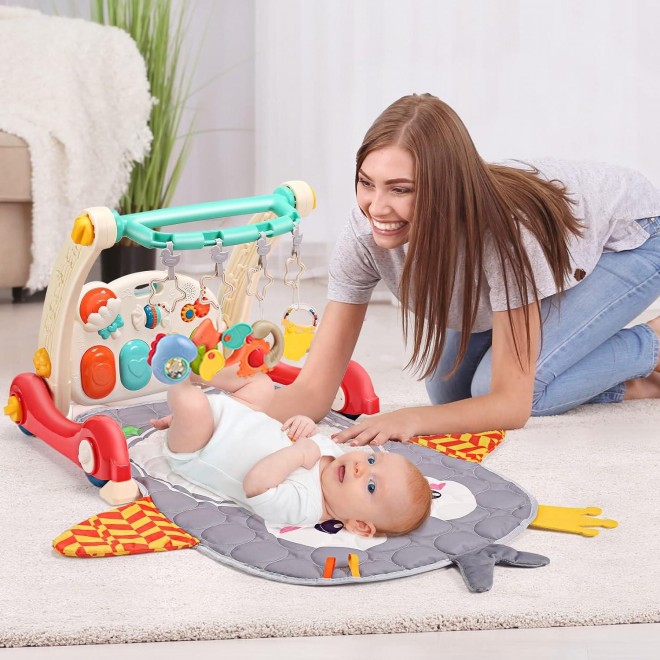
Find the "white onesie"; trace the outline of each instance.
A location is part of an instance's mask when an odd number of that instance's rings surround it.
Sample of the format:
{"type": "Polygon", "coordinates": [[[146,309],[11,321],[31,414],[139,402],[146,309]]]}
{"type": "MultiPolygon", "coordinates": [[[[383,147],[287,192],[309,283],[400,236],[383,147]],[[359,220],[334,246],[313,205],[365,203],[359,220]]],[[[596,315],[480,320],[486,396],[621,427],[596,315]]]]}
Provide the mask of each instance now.
{"type": "MultiPolygon", "coordinates": [[[[317,524],[322,516],[322,496],[318,461],[311,469],[297,468],[279,485],[251,498],[247,498],[242,484],[247,473],[260,460],[278,450],[291,445],[291,441],[281,427],[281,423],[261,412],[255,411],[227,395],[214,393],[208,396],[213,413],[215,430],[208,444],[199,451],[190,453],[174,453],[165,445],[164,452],[173,470],[190,481],[248,508],[271,524],[304,526],[317,524]]],[[[319,446],[322,456],[336,457],[355,448],[336,444],[326,436],[316,433],[312,438],[319,446]]]]}

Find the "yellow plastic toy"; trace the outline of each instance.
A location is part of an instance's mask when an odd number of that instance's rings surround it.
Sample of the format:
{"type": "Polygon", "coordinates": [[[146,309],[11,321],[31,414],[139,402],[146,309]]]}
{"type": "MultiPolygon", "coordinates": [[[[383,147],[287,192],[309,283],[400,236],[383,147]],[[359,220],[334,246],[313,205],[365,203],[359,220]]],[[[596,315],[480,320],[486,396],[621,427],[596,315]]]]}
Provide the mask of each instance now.
{"type": "Polygon", "coordinates": [[[293,361],[300,360],[309,350],[318,322],[319,318],[315,309],[309,305],[293,304],[286,311],[283,317],[282,322],[284,330],[284,357],[293,361]],[[289,318],[293,313],[299,311],[306,312],[311,316],[312,324],[304,326],[295,323],[289,318]]]}
{"type": "Polygon", "coordinates": [[[594,517],[602,514],[602,509],[594,506],[583,508],[560,507],[554,506],[539,505],[537,518],[528,526],[532,528],[577,534],[587,537],[596,537],[600,532],[594,527],[599,527],[607,529],[612,529],[618,527],[618,522],[611,519],[604,519],[594,517]]]}

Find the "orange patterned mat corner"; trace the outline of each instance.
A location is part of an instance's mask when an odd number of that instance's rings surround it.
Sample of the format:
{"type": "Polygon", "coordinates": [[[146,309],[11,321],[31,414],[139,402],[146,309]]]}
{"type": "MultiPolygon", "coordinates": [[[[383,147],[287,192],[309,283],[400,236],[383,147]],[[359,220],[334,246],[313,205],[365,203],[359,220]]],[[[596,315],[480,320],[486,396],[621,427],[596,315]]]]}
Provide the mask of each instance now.
{"type": "Polygon", "coordinates": [[[53,541],[53,548],[62,555],[74,557],[93,557],[116,556],[173,550],[194,547],[199,541],[172,522],[157,509],[150,497],[145,497],[127,505],[93,516],[63,533],[53,541]]]}
{"type": "Polygon", "coordinates": [[[479,463],[502,442],[505,436],[505,430],[497,430],[488,432],[429,435],[412,438],[410,442],[424,446],[449,456],[468,461],[479,463]]]}

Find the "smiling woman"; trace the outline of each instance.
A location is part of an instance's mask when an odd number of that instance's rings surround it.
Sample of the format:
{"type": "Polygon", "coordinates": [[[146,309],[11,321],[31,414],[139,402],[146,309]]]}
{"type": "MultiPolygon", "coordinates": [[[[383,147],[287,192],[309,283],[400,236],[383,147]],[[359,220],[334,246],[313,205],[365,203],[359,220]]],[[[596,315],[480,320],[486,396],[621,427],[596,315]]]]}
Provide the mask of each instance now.
{"type": "Polygon", "coordinates": [[[357,174],[356,190],[357,203],[364,216],[371,222],[374,239],[378,246],[387,249],[399,247],[407,243],[410,226],[414,211],[414,182],[415,164],[411,152],[396,145],[372,151],[365,159],[357,174]]]}
{"type": "Polygon", "coordinates": [[[401,302],[403,331],[413,350],[410,365],[425,379],[431,405],[405,409],[371,417],[338,434],[337,441],[380,445],[390,439],[404,441],[415,435],[519,428],[533,415],[558,414],[587,402],[612,403],[634,398],[660,397],[660,318],[625,328],[660,296],[660,191],[640,173],[612,165],[551,159],[528,162],[487,163],[480,157],[463,122],[449,106],[430,94],[410,95],[395,101],[372,123],[357,153],[355,178],[357,205],[337,241],[329,268],[328,305],[298,380],[276,394],[269,412],[282,420],[295,410],[319,420],[328,411],[357,341],[372,292],[381,279],[401,302]]]}

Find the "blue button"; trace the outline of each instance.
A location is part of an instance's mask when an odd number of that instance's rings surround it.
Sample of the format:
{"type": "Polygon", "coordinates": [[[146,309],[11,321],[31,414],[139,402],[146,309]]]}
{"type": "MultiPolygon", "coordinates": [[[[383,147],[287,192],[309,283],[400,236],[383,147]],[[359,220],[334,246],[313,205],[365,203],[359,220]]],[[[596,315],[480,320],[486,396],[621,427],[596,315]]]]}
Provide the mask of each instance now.
{"type": "Polygon", "coordinates": [[[144,341],[137,338],[126,343],[120,351],[119,360],[119,365],[120,379],[123,386],[127,389],[133,391],[138,390],[144,387],[149,383],[152,371],[147,359],[149,352],[149,345],[144,341]]]}

